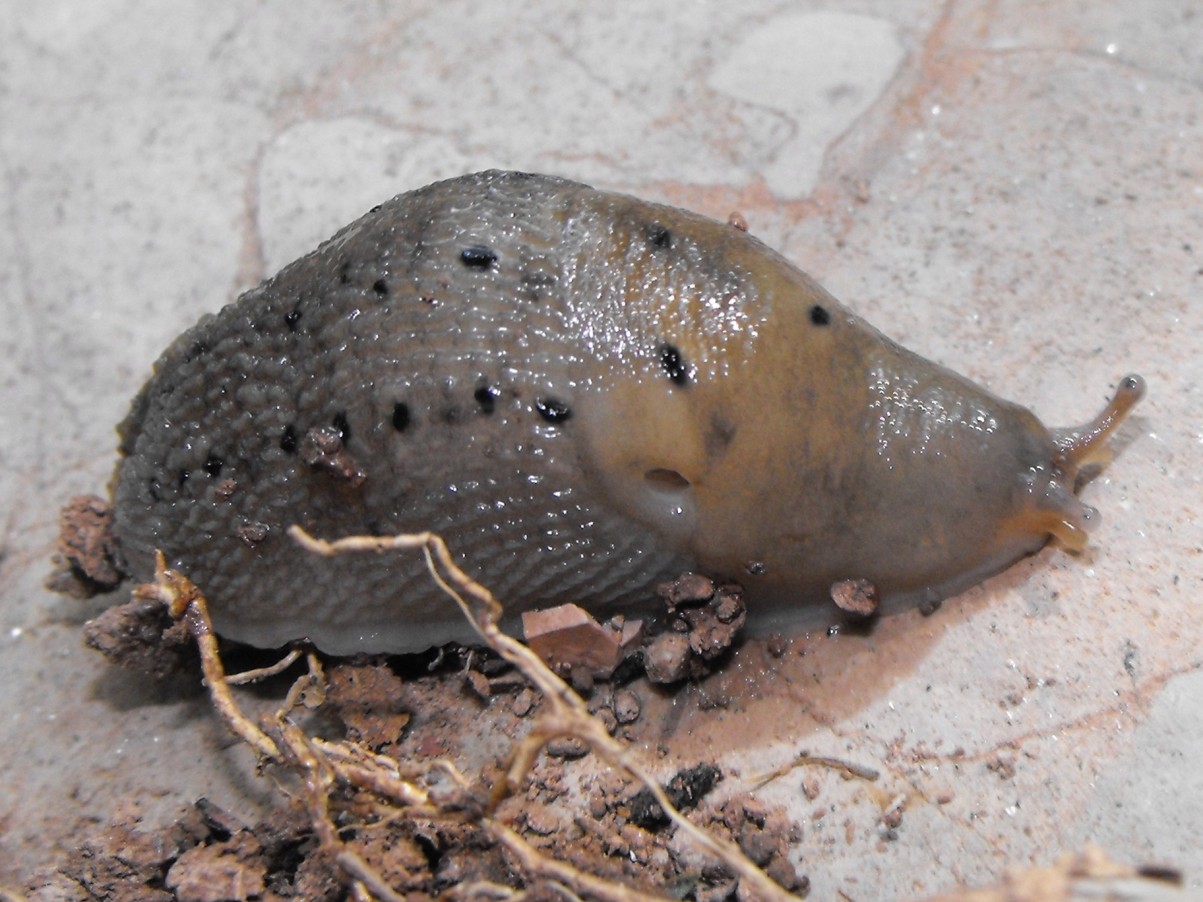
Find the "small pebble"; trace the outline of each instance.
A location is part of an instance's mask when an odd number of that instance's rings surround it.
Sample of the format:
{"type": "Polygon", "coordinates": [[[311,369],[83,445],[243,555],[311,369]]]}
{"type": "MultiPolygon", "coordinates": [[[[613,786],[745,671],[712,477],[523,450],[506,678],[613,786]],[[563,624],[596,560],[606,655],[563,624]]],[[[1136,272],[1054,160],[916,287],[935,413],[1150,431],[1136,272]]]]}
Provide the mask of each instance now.
{"type": "Polygon", "coordinates": [[[742,603],[737,597],[725,596],[718,605],[715,611],[715,615],[719,621],[726,624],[730,623],[737,618],[743,609],[742,603]]]}
{"type": "Polygon", "coordinates": [[[778,842],[777,838],[758,827],[751,821],[747,821],[742,825],[738,838],[738,843],[742,851],[758,866],[763,868],[771,859],[775,853],[778,842]]]}
{"type": "Polygon", "coordinates": [[[619,723],[626,724],[635,721],[641,713],[641,703],[639,697],[629,689],[622,689],[615,692],[612,699],[612,705],[615,716],[619,723]]]}
{"type": "Polygon", "coordinates": [[[481,673],[473,670],[468,670],[465,676],[470,687],[477,696],[483,700],[488,701],[492,694],[492,690],[488,678],[481,673]]]}
{"type": "Polygon", "coordinates": [[[869,617],[877,612],[880,600],[876,587],[873,583],[865,579],[849,579],[835,583],[831,589],[831,596],[836,605],[842,610],[863,617],[869,617]]]}
{"type": "Polygon", "coordinates": [[[536,695],[530,688],[522,690],[514,699],[511,706],[514,714],[519,717],[525,717],[534,707],[536,700],[536,695]]]}
{"type": "Polygon", "coordinates": [[[618,726],[618,721],[614,712],[608,707],[603,706],[593,712],[594,717],[600,721],[610,735],[614,735],[618,726]]]}
{"type": "Polygon", "coordinates": [[[570,760],[584,757],[590,750],[589,745],[583,740],[576,737],[561,737],[549,742],[546,747],[547,753],[553,757],[570,760]]]}
{"type": "Polygon", "coordinates": [[[644,650],[644,662],[648,679],[655,683],[665,684],[679,681],[687,676],[691,650],[688,636],[680,633],[664,633],[654,639],[644,650]]]}
{"type": "Polygon", "coordinates": [[[686,573],[671,582],[662,583],[657,589],[657,593],[668,603],[670,608],[680,605],[698,604],[707,601],[713,597],[715,590],[713,581],[703,575],[692,573],[686,573]]]}
{"type": "Polygon", "coordinates": [[[525,813],[525,820],[527,829],[536,834],[542,836],[551,835],[561,828],[560,820],[550,810],[547,806],[537,803],[529,803],[525,813]]]}

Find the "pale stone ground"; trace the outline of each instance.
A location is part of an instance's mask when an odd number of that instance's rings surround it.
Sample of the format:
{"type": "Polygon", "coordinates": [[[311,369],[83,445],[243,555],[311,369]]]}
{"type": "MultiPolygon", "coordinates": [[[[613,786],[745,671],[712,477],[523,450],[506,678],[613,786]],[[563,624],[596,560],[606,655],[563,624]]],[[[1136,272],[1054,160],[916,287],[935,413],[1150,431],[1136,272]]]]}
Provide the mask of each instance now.
{"type": "Polygon", "coordinates": [[[809,829],[797,852],[820,897],[897,898],[997,876],[1008,863],[1042,862],[1093,839],[1122,860],[1171,862],[1203,890],[1203,652],[1201,508],[1203,276],[1203,19],[1191,0],[1043,4],[865,0],[849,4],[802,3],[468,2],[176,4],[4,0],[0,18],[0,170],[4,179],[0,251],[0,523],[0,882],[50,862],[125,797],[139,795],[153,820],[201,794],[248,816],[265,793],[195,691],[118,674],[80,646],[78,626],[88,612],[41,589],[60,501],[104,486],[111,470],[115,425],[156,355],[174,335],[388,195],[490,165],[551,172],[725,217],[732,211],[888,334],[1064,426],[1093,416],[1123,372],[1143,373],[1150,396],[1123,434],[1116,463],[1084,492],[1104,517],[1084,558],[1049,549],[925,619],[903,614],[868,638],[819,639],[830,675],[822,689],[797,687],[796,724],[781,710],[773,731],[741,726],[735,711],[718,731],[696,722],[691,740],[738,732],[744,743],[702,745],[747,772],[779,765],[801,746],[875,765],[914,799],[896,841],[878,840],[875,803],[856,784],[832,785],[815,803],[801,799],[796,776],[773,783],[767,796],[794,804],[809,829]]]}

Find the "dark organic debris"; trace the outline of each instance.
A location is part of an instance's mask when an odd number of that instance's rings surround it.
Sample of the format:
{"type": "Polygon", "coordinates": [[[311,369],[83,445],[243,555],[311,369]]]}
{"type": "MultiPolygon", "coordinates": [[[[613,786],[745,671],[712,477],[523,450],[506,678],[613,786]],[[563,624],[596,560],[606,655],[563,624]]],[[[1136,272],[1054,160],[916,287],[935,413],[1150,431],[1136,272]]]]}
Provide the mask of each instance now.
{"type": "MultiPolygon", "coordinates": [[[[671,803],[680,810],[692,809],[714,788],[722,775],[720,769],[710,764],[703,764],[679,771],[663,788],[671,803]]],[[[655,830],[664,827],[670,822],[668,816],[646,787],[636,793],[627,804],[630,814],[630,822],[644,829],[655,830]]]]}

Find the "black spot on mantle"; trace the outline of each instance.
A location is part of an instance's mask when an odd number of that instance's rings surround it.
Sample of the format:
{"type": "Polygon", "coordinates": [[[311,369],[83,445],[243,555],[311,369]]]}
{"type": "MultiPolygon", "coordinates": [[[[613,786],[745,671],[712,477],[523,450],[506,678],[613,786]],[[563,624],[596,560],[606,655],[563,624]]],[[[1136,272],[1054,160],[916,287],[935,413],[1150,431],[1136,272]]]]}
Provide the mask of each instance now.
{"type": "Polygon", "coordinates": [[[496,401],[501,394],[501,390],[491,385],[486,381],[483,380],[474,391],[474,398],[478,405],[481,412],[486,415],[491,414],[495,411],[496,401]]]}
{"type": "Polygon", "coordinates": [[[572,414],[571,408],[564,402],[554,398],[540,398],[535,401],[535,407],[538,414],[546,421],[553,424],[561,424],[571,418],[572,414]]]}
{"type": "Polygon", "coordinates": [[[654,247],[660,249],[669,249],[672,245],[672,233],[668,228],[659,223],[652,223],[647,230],[647,240],[654,247]]]}
{"type": "Polygon", "coordinates": [[[405,402],[396,402],[393,407],[391,421],[393,428],[399,432],[403,432],[407,430],[411,423],[411,415],[409,407],[405,402]]]}
{"type": "Polygon", "coordinates": [[[679,386],[686,386],[689,381],[689,368],[677,347],[667,342],[658,346],[658,352],[660,363],[672,383],[679,386]]]}
{"type": "Polygon", "coordinates": [[[461,249],[460,256],[462,263],[469,268],[478,269],[487,269],[497,262],[498,257],[495,251],[484,245],[472,245],[461,249]]]}

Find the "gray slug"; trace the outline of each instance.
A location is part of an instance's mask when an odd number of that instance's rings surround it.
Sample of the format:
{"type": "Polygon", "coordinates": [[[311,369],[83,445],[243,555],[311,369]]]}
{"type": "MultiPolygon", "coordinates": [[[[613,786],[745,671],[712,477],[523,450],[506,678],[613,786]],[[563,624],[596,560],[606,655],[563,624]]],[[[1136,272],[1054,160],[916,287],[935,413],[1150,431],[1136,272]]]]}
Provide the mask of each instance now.
{"type": "Polygon", "coordinates": [[[156,547],[207,591],[217,632],[262,647],[304,638],[333,653],[416,650],[473,634],[428,578],[418,555],[311,557],[285,534],[294,522],[323,537],[428,530],[441,532],[464,567],[509,605],[506,614],[572,600],[606,616],[651,597],[654,583],[691,568],[742,579],[753,618],[778,616],[849,578],[869,579],[887,601],[935,600],[966,588],[1056,538],[1080,548],[1091,511],[1074,496],[1075,476],[1144,391],[1140,377],[1126,377],[1103,414],[1083,428],[1047,431],[1030,412],[904,350],[852,315],[815,282],[740,228],[556,178],[493,170],[437,183],[383,203],[256,289],[188,330],[164,353],[124,422],[114,489],[115,533],[128,569],[149,578],[156,547]]]}

